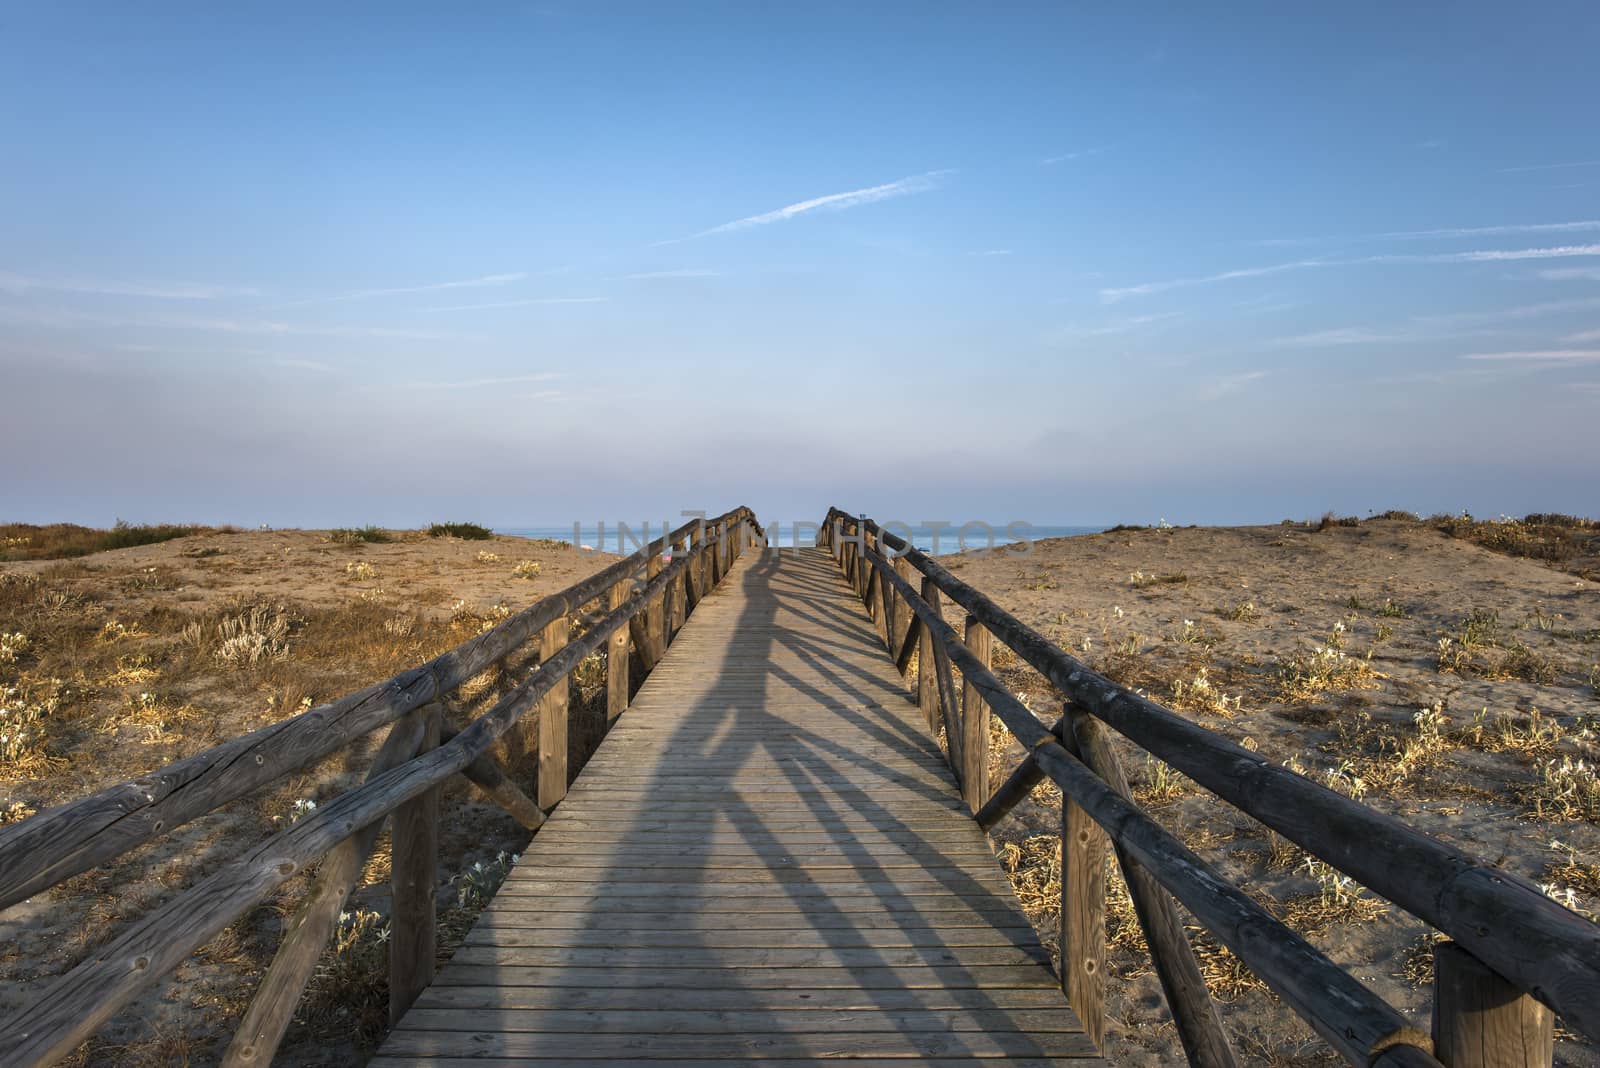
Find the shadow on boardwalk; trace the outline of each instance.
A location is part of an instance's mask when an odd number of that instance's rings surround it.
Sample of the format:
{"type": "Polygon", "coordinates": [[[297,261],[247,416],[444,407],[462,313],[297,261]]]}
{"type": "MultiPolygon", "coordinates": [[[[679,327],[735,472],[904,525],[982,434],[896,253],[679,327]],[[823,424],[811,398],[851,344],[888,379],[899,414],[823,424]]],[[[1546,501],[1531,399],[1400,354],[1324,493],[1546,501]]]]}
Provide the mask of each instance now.
{"type": "Polygon", "coordinates": [[[1094,1056],[981,832],[964,815],[953,781],[869,623],[824,551],[788,551],[745,555],[725,584],[703,601],[447,968],[392,1034],[375,1064],[422,1058],[493,1060],[806,1060],[828,1058],[1014,1058],[1019,1065],[1094,1056]]]}

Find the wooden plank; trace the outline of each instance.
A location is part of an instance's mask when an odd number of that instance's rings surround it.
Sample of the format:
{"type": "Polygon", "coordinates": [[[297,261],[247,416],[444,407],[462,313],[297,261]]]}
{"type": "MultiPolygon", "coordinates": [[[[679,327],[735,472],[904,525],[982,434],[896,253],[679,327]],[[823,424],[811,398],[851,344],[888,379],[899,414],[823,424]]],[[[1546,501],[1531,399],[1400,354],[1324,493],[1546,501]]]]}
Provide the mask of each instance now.
{"type": "MultiPolygon", "coordinates": [[[[774,1064],[845,1056],[864,1064],[883,1058],[1020,1058],[1016,1063],[1095,1057],[1095,1049],[1063,999],[1045,953],[919,716],[910,706],[880,636],[859,602],[870,567],[855,546],[842,551],[864,584],[853,593],[820,550],[733,555],[724,541],[726,574],[714,597],[705,585],[695,612],[520,861],[430,991],[379,1052],[383,1058],[585,1060],[748,1060],[774,1064]]],[[[903,614],[879,592],[873,600],[884,623],[903,614]]],[[[961,719],[952,692],[949,718],[961,719]]]]}
{"type": "Polygon", "coordinates": [[[693,1010],[711,1012],[758,1008],[780,1012],[795,1012],[860,1009],[913,1010],[996,1009],[1000,1010],[1049,1009],[1059,1022],[1060,993],[1051,987],[915,988],[796,988],[777,990],[660,988],[656,987],[564,987],[547,988],[503,985],[451,986],[436,984],[419,998],[418,1008],[585,1010],[614,1012],[693,1010]]]}
{"type": "Polygon", "coordinates": [[[599,1059],[664,1058],[765,1060],[773,1057],[950,1056],[1097,1056],[1097,1051],[1083,1033],[998,1034],[935,1032],[797,1033],[769,1032],[638,1036],[555,1033],[528,1034],[476,1031],[413,1031],[404,1029],[393,1032],[382,1048],[388,1055],[432,1058],[453,1056],[488,1057],[579,1057],[599,1059]]]}
{"type": "Polygon", "coordinates": [[[682,968],[630,968],[624,973],[610,966],[541,966],[482,964],[453,960],[437,979],[434,987],[457,985],[537,988],[541,990],[594,989],[745,991],[811,989],[884,990],[994,990],[1007,988],[1051,990],[1065,1012],[1056,978],[1047,964],[985,966],[965,965],[900,966],[866,965],[850,968],[779,967],[756,969],[711,969],[689,974],[682,968]]]}
{"type": "Polygon", "coordinates": [[[461,1031],[508,1034],[529,1033],[615,1035],[717,1035],[731,1031],[738,1033],[870,1033],[887,1031],[1017,1033],[1051,1034],[1079,1032],[1075,1026],[1063,1026],[1063,1014],[1057,1010],[1026,1009],[884,1010],[879,1008],[778,1010],[764,1008],[710,1012],[701,1010],[609,1010],[469,1008],[419,1008],[405,1023],[409,1031],[461,1031]]]}
{"type": "MultiPolygon", "coordinates": [[[[538,751],[537,804],[547,812],[565,797],[568,789],[568,720],[570,683],[565,679],[546,693],[537,706],[538,751]]],[[[547,662],[567,645],[570,629],[568,619],[564,616],[545,626],[540,636],[540,662],[547,662]]]]}
{"type": "MultiPolygon", "coordinates": [[[[426,1062],[427,1068],[527,1068],[530,1064],[542,1068],[595,1068],[595,1060],[584,1057],[541,1057],[535,1060],[519,1056],[514,1058],[466,1056],[462,1057],[429,1057],[426,1062]]],[[[1087,1063],[1078,1058],[1008,1056],[1004,1062],[1004,1068],[1060,1068],[1087,1063]]],[[[917,1068],[971,1068],[988,1062],[963,1056],[959,1057],[920,1057],[916,1062],[917,1068]]],[[[893,1057],[851,1057],[848,1068],[907,1068],[907,1060],[898,1055],[893,1057]]],[[[808,1056],[802,1059],[784,1058],[764,1058],[761,1062],[763,1068],[813,1068],[819,1058],[808,1056]]],[[[367,1062],[371,1068],[416,1068],[417,1061],[409,1057],[395,1058],[380,1056],[367,1062]]],[[[703,1062],[693,1058],[669,1060],[639,1058],[610,1064],[650,1064],[694,1066],[703,1062]]],[[[1376,1064],[1373,1068],[1389,1068],[1383,1064],[1376,1064]]]]}
{"type": "Polygon", "coordinates": [[[468,946],[489,945],[509,950],[514,948],[624,950],[683,949],[691,950],[838,949],[946,949],[962,951],[977,948],[1024,948],[1037,942],[1032,926],[931,927],[858,929],[852,927],[820,929],[815,928],[740,930],[579,930],[499,923],[472,930],[462,944],[468,946]]]}
{"type": "MultiPolygon", "coordinates": [[[[392,819],[391,905],[389,948],[389,1016],[391,1023],[398,1021],[419,994],[432,980],[435,972],[440,790],[436,785],[395,809],[392,819]]],[[[427,753],[440,745],[442,710],[436,705],[424,711],[424,733],[417,751],[427,753]]]]}

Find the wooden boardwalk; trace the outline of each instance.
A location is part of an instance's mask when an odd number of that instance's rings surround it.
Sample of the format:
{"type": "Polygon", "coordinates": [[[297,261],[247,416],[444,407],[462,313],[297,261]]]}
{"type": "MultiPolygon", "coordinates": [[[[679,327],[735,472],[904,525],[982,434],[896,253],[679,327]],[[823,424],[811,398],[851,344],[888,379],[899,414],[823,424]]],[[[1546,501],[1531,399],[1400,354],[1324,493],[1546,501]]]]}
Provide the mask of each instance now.
{"type": "Polygon", "coordinates": [[[756,1061],[768,1067],[850,1057],[863,1066],[915,1058],[950,1067],[988,1059],[1032,1067],[1097,1058],[981,831],[964,812],[951,776],[866,616],[824,551],[747,553],[691,618],[452,959],[389,1036],[372,1065],[756,1061]]]}

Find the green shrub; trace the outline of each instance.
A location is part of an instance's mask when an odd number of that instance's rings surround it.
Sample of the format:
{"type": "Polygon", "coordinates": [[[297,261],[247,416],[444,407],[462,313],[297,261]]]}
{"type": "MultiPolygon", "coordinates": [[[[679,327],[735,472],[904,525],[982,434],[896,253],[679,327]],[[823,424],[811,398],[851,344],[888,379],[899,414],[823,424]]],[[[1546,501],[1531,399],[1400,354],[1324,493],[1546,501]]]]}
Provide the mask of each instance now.
{"type": "Polygon", "coordinates": [[[370,524],[361,528],[336,528],[329,531],[329,540],[341,544],[351,545],[361,543],[385,543],[393,540],[388,532],[374,525],[370,524]]]}
{"type": "Polygon", "coordinates": [[[456,537],[466,540],[489,540],[492,536],[492,531],[488,528],[479,524],[464,522],[450,522],[448,523],[435,523],[430,525],[427,532],[431,537],[443,537],[447,536],[456,537]]]}

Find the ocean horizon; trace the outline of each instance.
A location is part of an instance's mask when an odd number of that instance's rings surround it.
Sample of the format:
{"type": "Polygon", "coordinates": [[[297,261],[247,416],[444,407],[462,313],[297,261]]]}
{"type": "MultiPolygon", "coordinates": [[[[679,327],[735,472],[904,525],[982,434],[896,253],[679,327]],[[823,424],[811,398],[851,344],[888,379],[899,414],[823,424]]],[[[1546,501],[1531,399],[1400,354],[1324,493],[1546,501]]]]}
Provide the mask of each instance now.
{"type": "MultiPolygon", "coordinates": [[[[974,520],[966,525],[964,537],[958,527],[918,525],[910,528],[910,540],[917,549],[935,555],[944,555],[970,549],[997,547],[1018,542],[1087,535],[1105,531],[1109,527],[1088,525],[1018,525],[1015,533],[1008,533],[1009,524],[974,520]]],[[[660,524],[651,523],[647,531],[643,525],[622,527],[608,523],[493,527],[496,534],[534,539],[548,539],[620,555],[637,551],[646,540],[660,536],[660,524]]],[[[796,547],[796,525],[792,523],[774,523],[769,530],[769,545],[782,548],[796,547]]],[[[800,523],[798,547],[809,547],[815,544],[814,524],[800,523]]],[[[890,531],[906,537],[904,526],[890,525],[890,531]]]]}

